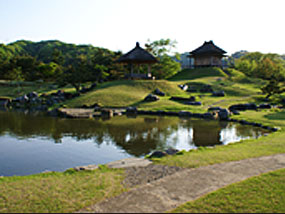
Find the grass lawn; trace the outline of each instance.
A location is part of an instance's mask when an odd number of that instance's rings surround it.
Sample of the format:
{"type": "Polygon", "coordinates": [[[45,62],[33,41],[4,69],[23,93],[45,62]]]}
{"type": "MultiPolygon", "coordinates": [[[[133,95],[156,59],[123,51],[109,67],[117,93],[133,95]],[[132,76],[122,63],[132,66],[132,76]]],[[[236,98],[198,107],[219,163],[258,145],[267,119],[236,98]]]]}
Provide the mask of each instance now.
{"type": "Polygon", "coordinates": [[[106,198],[114,196],[126,191],[120,183],[124,179],[123,170],[117,169],[108,169],[104,166],[100,169],[93,171],[84,171],[76,172],[73,170],[69,170],[64,173],[54,172],[21,177],[17,176],[0,178],[0,213],[50,213],[75,212],[82,208],[98,202],[106,198]]]}
{"type": "Polygon", "coordinates": [[[177,213],[285,213],[285,169],[281,169],[276,171],[264,174],[260,176],[250,178],[244,181],[230,185],[212,193],[206,195],[202,197],[197,200],[187,203],[170,212],[177,213]]]}

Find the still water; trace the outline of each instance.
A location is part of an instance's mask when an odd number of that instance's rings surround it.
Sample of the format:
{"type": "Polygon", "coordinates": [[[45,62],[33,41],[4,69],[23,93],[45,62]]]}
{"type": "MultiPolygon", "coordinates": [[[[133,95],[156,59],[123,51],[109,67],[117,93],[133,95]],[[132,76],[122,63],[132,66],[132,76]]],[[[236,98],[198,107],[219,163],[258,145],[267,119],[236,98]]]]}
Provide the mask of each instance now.
{"type": "Polygon", "coordinates": [[[196,148],[200,146],[210,146],[226,144],[248,138],[256,138],[268,131],[256,127],[244,126],[236,123],[232,123],[194,119],[184,119],[176,117],[140,116],[133,118],[128,118],[125,116],[118,116],[109,120],[95,119],[68,119],[48,117],[41,115],[35,115],[13,112],[6,112],[0,111],[0,176],[25,175],[43,172],[44,171],[63,171],[71,167],[93,164],[102,164],[121,159],[131,157],[142,157],[156,150],[164,150],[171,147],[181,150],[183,149],[187,150],[196,148]]]}

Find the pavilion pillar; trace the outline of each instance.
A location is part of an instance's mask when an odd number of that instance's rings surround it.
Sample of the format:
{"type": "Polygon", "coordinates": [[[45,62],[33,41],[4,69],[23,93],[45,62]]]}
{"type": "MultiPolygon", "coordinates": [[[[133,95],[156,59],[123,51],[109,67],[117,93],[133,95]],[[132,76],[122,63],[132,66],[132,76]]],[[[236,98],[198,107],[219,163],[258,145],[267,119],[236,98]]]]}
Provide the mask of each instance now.
{"type": "Polygon", "coordinates": [[[133,76],[133,72],[134,68],[133,69],[133,64],[131,64],[131,76],[133,76]]]}

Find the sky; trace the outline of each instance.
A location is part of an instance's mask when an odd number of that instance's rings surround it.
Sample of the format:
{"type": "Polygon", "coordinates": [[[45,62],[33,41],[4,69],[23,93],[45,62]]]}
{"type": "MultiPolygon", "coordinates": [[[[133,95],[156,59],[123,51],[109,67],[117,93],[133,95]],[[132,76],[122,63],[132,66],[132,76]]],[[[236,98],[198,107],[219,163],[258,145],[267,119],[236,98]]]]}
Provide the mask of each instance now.
{"type": "Polygon", "coordinates": [[[66,43],[85,44],[106,48],[115,51],[119,50],[124,53],[135,47],[136,42],[140,42],[142,48],[148,40],[152,41],[168,38],[177,42],[175,51],[181,53],[192,51],[207,41],[212,40],[218,46],[228,52],[229,55],[239,50],[256,51],[264,53],[272,53],[285,54],[285,0],[0,0],[0,43],[6,44],[22,39],[36,42],[44,40],[59,40],[66,43]]]}

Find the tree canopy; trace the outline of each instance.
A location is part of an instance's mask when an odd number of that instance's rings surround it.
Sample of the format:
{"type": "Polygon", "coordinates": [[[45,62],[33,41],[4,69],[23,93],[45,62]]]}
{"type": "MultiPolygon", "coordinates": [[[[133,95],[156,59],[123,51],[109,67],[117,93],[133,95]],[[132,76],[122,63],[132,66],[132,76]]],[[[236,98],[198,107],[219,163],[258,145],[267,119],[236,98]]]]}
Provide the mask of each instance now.
{"type": "Polygon", "coordinates": [[[161,79],[166,79],[172,76],[178,72],[181,68],[180,63],[174,60],[175,59],[179,60],[181,56],[177,53],[173,53],[172,51],[176,46],[177,41],[173,41],[169,39],[160,39],[162,40],[153,41],[153,42],[149,41],[145,44],[146,50],[153,54],[158,60],[159,62],[153,65],[152,68],[152,72],[155,77],[161,79]],[[174,59],[169,55],[174,54],[174,59]]]}

